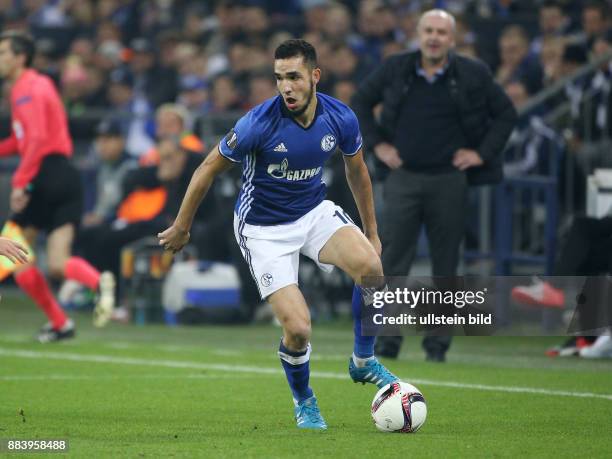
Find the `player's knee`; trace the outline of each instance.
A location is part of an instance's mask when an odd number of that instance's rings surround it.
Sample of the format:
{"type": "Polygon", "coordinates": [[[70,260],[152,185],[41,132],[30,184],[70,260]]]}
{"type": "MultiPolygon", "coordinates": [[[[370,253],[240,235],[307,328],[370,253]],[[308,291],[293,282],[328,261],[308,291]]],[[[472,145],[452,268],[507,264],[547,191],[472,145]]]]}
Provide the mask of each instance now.
{"type": "Polygon", "coordinates": [[[366,276],[382,276],[383,274],[382,264],[380,258],[377,254],[373,253],[369,253],[359,259],[356,271],[357,277],[360,278],[366,276]]]}
{"type": "Polygon", "coordinates": [[[289,347],[293,349],[298,350],[305,349],[310,341],[311,333],[311,329],[310,324],[304,323],[297,323],[287,326],[286,333],[288,340],[289,347]]]}

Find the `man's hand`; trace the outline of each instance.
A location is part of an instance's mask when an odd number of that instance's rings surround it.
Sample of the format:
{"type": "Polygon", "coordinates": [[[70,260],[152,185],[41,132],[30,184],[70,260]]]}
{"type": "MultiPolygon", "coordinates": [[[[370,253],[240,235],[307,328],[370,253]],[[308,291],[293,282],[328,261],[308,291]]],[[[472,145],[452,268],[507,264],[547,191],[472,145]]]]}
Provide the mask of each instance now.
{"type": "Polygon", "coordinates": [[[173,225],[157,235],[159,241],[159,245],[163,247],[165,250],[169,250],[175,253],[181,250],[188,242],[190,237],[190,233],[177,227],[173,225]]]}
{"type": "Polygon", "coordinates": [[[4,255],[12,262],[16,264],[21,263],[27,263],[28,261],[27,255],[28,253],[27,249],[20,244],[11,240],[11,239],[4,237],[0,237],[0,255],[4,255]]]}
{"type": "Polygon", "coordinates": [[[484,164],[483,160],[480,156],[475,150],[467,149],[460,149],[455,152],[453,160],[453,165],[457,168],[462,171],[466,170],[471,167],[480,166],[484,164]]]}
{"type": "Polygon", "coordinates": [[[375,234],[366,234],[367,238],[374,248],[379,257],[381,256],[382,250],[382,246],[381,242],[377,233],[373,233],[375,234]]]}
{"type": "Polygon", "coordinates": [[[384,142],[377,144],[374,148],[374,152],[377,158],[390,168],[392,169],[396,169],[402,166],[403,162],[399,155],[398,150],[394,146],[388,143],[384,142]]]}
{"type": "Polygon", "coordinates": [[[22,188],[16,188],[12,190],[10,197],[10,209],[16,213],[20,213],[27,205],[29,201],[30,197],[28,193],[22,188]]]}

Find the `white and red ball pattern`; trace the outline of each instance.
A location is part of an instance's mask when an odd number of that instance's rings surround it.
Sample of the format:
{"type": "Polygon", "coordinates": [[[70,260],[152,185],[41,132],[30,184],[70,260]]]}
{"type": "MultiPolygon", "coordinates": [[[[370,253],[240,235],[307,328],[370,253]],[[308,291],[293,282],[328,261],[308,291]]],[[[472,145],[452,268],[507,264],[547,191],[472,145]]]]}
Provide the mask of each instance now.
{"type": "Polygon", "coordinates": [[[381,388],[374,397],[371,410],[373,420],[378,430],[385,432],[394,432],[409,433],[416,432],[425,422],[427,415],[427,408],[425,400],[421,392],[413,385],[401,381],[397,381],[381,388]]]}

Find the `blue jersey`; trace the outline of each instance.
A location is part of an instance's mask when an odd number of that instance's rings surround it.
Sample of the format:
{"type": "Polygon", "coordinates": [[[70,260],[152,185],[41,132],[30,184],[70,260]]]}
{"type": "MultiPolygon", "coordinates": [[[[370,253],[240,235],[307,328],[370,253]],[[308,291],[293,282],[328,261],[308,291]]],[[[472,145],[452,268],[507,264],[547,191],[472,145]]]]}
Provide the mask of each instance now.
{"type": "Polygon", "coordinates": [[[325,199],[326,187],[322,179],[322,171],[325,161],[338,149],[345,155],[355,155],[361,148],[362,140],[357,119],[352,110],[341,102],[327,95],[316,93],[318,102],[314,119],[307,129],[298,124],[288,112],[280,95],[268,100],[252,109],[239,120],[234,127],[219,143],[220,153],[229,160],[242,163],[242,185],[235,209],[240,220],[256,225],[274,225],[295,221],[313,209],[325,199]]]}

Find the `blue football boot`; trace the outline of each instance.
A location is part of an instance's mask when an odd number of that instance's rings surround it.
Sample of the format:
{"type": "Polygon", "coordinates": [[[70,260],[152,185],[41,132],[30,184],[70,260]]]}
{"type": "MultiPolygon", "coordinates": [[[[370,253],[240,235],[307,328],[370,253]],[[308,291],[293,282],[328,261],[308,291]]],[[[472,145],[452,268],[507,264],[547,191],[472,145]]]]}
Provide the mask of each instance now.
{"type": "Polygon", "coordinates": [[[317,404],[317,400],[315,396],[309,398],[298,403],[298,405],[294,408],[295,412],[295,417],[298,428],[324,430],[328,428],[321,414],[317,404]]]}
{"type": "Polygon", "coordinates": [[[393,374],[375,358],[368,360],[364,367],[357,367],[354,363],[352,356],[349,360],[349,373],[352,379],[356,383],[361,382],[362,384],[369,383],[375,384],[379,389],[386,385],[399,380],[399,378],[393,374]]]}

